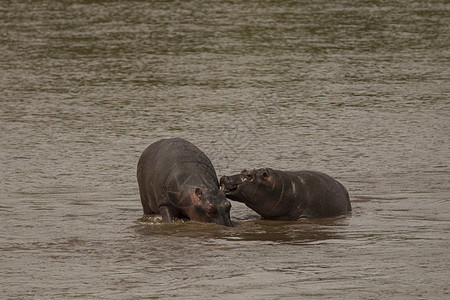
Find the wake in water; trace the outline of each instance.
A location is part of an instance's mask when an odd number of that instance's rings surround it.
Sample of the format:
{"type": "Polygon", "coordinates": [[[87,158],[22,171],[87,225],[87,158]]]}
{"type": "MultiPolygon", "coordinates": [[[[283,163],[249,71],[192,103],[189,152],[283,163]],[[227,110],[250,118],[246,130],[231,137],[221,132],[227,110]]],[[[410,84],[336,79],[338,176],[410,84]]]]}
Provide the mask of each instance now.
{"type": "MultiPolygon", "coordinates": [[[[150,215],[145,215],[142,217],[136,220],[136,222],[142,225],[157,225],[165,223],[163,221],[163,220],[162,216],[158,214],[154,214],[150,215]]],[[[176,223],[184,223],[189,220],[183,219],[177,219],[173,222],[176,223]]]]}

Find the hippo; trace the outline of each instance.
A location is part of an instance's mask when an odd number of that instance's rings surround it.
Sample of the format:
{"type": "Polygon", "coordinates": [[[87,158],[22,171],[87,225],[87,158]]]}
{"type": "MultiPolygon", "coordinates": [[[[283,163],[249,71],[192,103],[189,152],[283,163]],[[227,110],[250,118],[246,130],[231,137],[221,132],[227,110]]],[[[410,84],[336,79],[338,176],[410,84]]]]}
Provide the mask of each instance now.
{"type": "Polygon", "coordinates": [[[225,194],[220,190],[217,176],[214,168],[210,160],[204,153],[191,143],[181,138],[174,138],[157,141],[146,148],[140,157],[137,167],[137,178],[140,196],[144,214],[161,214],[164,222],[171,222],[178,218],[188,218],[194,221],[214,223],[227,226],[232,226],[230,215],[231,204],[226,198],[225,194]]]}
{"type": "Polygon", "coordinates": [[[292,220],[308,219],[326,217],[333,217],[348,213],[352,210],[348,192],[344,186],[336,180],[325,174],[313,171],[300,171],[292,172],[276,170],[269,168],[263,168],[250,171],[244,170],[239,174],[221,177],[220,182],[221,188],[229,199],[236,201],[241,202],[261,215],[263,219],[292,220]]]}

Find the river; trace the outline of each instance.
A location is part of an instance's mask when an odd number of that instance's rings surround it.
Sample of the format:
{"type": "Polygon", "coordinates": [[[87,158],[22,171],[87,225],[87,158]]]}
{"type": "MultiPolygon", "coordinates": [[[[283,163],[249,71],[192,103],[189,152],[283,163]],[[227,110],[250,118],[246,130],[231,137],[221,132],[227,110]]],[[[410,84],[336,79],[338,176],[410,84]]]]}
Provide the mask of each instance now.
{"type": "Polygon", "coordinates": [[[339,1],[197,1],[21,1],[1,1],[0,8],[0,254],[1,299],[302,299],[442,299],[450,297],[450,50],[450,6],[445,0],[339,1]],[[142,151],[154,141],[178,136],[189,140],[209,156],[219,176],[237,173],[244,169],[268,167],[283,170],[317,170],[333,176],[348,188],[353,208],[352,215],[331,219],[291,222],[260,220],[257,214],[238,202],[231,202],[232,228],[211,224],[191,222],[162,223],[159,217],[143,218],[136,177],[136,165],[142,151]]]}

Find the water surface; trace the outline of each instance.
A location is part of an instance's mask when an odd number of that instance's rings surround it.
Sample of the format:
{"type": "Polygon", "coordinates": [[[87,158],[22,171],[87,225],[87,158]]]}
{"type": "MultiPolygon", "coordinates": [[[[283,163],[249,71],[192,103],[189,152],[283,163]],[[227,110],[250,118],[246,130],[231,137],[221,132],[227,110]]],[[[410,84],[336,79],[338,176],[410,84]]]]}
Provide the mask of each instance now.
{"type": "Polygon", "coordinates": [[[117,1],[13,1],[0,6],[0,187],[2,298],[93,298],[108,299],[195,298],[248,299],[349,298],[371,299],[390,298],[439,299],[449,297],[450,168],[449,5],[444,1],[167,1],[117,1]],[[190,222],[162,224],[158,217],[143,220],[135,173],[138,156],[151,142],[170,137],[182,137],[194,143],[210,157],[219,176],[236,173],[245,168],[270,167],[285,170],[319,170],[336,178],[348,188],[354,211],[350,216],[304,222],[266,221],[240,203],[232,202],[233,228],[190,222]]]}

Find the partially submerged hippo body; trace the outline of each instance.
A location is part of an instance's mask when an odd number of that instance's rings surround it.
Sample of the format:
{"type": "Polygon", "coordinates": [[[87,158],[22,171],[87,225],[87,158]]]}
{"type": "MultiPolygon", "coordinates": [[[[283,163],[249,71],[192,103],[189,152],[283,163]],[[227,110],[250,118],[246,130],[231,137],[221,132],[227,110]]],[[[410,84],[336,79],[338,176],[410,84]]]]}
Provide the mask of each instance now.
{"type": "Polygon", "coordinates": [[[145,149],[140,158],[137,167],[137,178],[144,214],[161,214],[164,222],[171,222],[176,218],[187,217],[192,220],[203,222],[211,222],[232,227],[230,212],[231,205],[224,194],[219,188],[218,179],[214,167],[206,155],[190,142],[177,138],[157,141],[145,149]]]}
{"type": "Polygon", "coordinates": [[[227,198],[243,203],[258,213],[265,219],[290,220],[296,220],[309,218],[332,217],[338,216],[350,212],[352,209],[347,190],[343,185],[328,175],[319,172],[309,171],[287,172],[265,168],[250,171],[244,170],[242,173],[230,176],[223,176],[220,180],[221,188],[225,191],[227,198]]]}

